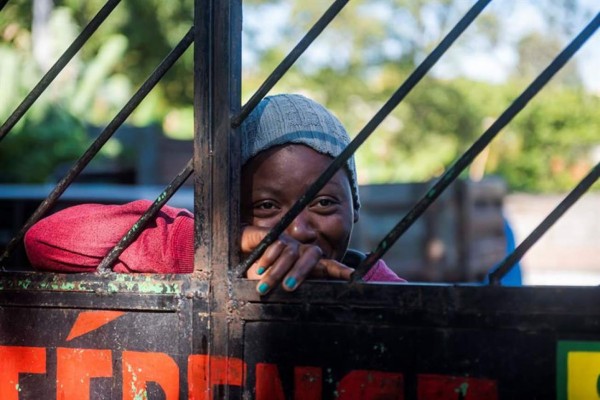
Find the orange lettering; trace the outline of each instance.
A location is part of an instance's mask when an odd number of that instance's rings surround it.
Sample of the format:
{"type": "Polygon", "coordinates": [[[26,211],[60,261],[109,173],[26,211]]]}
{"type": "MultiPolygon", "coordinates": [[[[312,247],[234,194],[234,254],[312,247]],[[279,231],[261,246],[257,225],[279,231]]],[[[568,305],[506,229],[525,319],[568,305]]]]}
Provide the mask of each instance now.
{"type": "Polygon", "coordinates": [[[112,377],[112,352],[108,350],[82,349],[70,348],[57,348],[57,400],[70,399],[86,400],[90,398],[90,379],[97,377],[112,377]]]}
{"type": "Polygon", "coordinates": [[[283,389],[277,366],[275,364],[257,363],[256,366],[256,400],[285,400],[283,389]]]}
{"type": "Polygon", "coordinates": [[[123,351],[123,400],[131,400],[143,398],[147,398],[147,381],[155,382],[159,384],[163,390],[167,400],[179,398],[179,368],[173,359],[164,353],[145,353],[141,352],[123,351]]]}
{"type": "Polygon", "coordinates": [[[360,370],[355,370],[346,375],[338,384],[338,391],[339,399],[396,399],[400,400],[404,399],[404,388],[403,375],[398,373],[391,373],[378,371],[360,370]]]}
{"type": "Polygon", "coordinates": [[[418,400],[447,400],[461,398],[468,400],[498,400],[497,385],[495,381],[487,379],[466,377],[426,374],[420,374],[418,377],[418,400]]]}
{"type": "Polygon", "coordinates": [[[242,386],[244,382],[246,374],[246,366],[244,362],[237,358],[231,358],[215,356],[201,355],[190,355],[188,359],[188,378],[189,400],[212,400],[212,390],[214,386],[223,385],[242,386]]]}
{"type": "MultiPolygon", "coordinates": [[[[294,400],[317,400],[322,398],[322,372],[320,367],[296,367],[294,370],[294,400]]],[[[256,400],[281,400],[285,399],[283,388],[277,366],[273,364],[260,363],[256,365],[256,400]]]]}
{"type": "Polygon", "coordinates": [[[32,373],[41,374],[46,373],[46,348],[11,346],[0,346],[0,399],[7,400],[18,400],[20,391],[19,382],[19,373],[32,373]]]}

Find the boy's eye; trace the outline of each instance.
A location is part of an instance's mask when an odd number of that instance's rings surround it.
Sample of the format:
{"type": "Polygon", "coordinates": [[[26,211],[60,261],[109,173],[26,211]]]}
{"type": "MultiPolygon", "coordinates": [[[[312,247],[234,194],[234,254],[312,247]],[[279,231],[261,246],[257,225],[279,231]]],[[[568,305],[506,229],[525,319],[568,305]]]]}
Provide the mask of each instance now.
{"type": "Polygon", "coordinates": [[[326,207],[334,204],[334,202],[332,200],[328,199],[319,199],[317,203],[319,206],[326,207]]]}
{"type": "Polygon", "coordinates": [[[276,207],[275,203],[270,201],[264,201],[255,205],[254,208],[260,210],[274,210],[276,207]]]}
{"type": "Polygon", "coordinates": [[[318,198],[312,203],[312,207],[325,208],[329,208],[339,203],[334,199],[327,197],[320,197],[322,198],[318,198]]]}

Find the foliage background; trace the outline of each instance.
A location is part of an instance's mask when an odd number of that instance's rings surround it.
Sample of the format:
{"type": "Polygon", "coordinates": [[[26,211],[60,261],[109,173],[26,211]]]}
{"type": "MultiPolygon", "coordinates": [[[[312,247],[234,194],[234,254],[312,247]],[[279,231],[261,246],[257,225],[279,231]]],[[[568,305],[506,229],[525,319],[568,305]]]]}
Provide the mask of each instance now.
{"type": "MultiPolygon", "coordinates": [[[[515,35],[511,13],[520,3],[516,1],[503,1],[501,6],[489,7],[427,77],[383,123],[357,154],[361,183],[422,181],[432,179],[444,171],[491,123],[598,10],[592,2],[566,0],[529,2],[543,20],[544,29],[515,35]],[[499,81],[483,81],[462,73],[459,64],[471,53],[493,53],[507,44],[512,45],[513,73],[499,81]]],[[[78,158],[91,140],[89,127],[106,125],[192,24],[193,1],[124,0],[19,124],[0,145],[0,180],[7,182],[42,182],[53,179],[53,171],[61,164],[78,158]]],[[[356,0],[351,2],[272,92],[303,92],[328,106],[342,121],[354,136],[469,7],[470,2],[455,0],[356,0]]],[[[485,174],[501,174],[513,191],[554,192],[569,190],[600,158],[600,95],[586,88],[581,79],[575,58],[494,141],[470,169],[469,175],[476,180],[485,174]]],[[[103,4],[103,0],[10,1],[0,13],[0,120],[5,120],[103,4]],[[33,12],[34,6],[48,5],[48,13],[33,12]]],[[[244,3],[243,96],[246,100],[329,5],[324,2],[249,0],[244,3]]],[[[136,110],[127,123],[141,127],[159,123],[168,136],[184,139],[192,137],[192,52],[191,48],[136,110]]],[[[129,150],[115,138],[102,152],[96,161],[120,158],[129,150]]]]}

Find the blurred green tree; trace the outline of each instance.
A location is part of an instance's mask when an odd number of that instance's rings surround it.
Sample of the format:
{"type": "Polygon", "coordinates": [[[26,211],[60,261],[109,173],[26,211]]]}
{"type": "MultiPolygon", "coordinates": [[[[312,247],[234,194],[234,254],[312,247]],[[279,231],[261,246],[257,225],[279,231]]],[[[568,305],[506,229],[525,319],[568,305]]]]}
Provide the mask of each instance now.
{"type": "MultiPolygon", "coordinates": [[[[582,27],[594,8],[573,0],[542,0],[535,5],[551,30],[511,38],[511,11],[521,3],[510,2],[484,12],[426,78],[398,106],[357,153],[363,183],[430,180],[459,156],[510,103],[565,43],[565,38],[582,27]],[[446,73],[458,70],[464,56],[474,51],[492,51],[510,39],[515,49],[515,72],[505,84],[476,81],[446,73]]],[[[470,6],[461,0],[357,0],[350,2],[301,59],[276,86],[272,92],[303,92],[325,104],[339,116],[352,135],[357,133],[470,6]]],[[[44,125],[62,120],[60,129],[49,130],[56,141],[66,141],[70,133],[76,145],[48,157],[55,161],[33,169],[41,171],[34,177],[24,177],[9,171],[14,163],[9,161],[10,136],[0,147],[0,173],[12,180],[43,181],[43,172],[62,160],[79,155],[88,140],[83,133],[85,124],[101,125],[107,123],[192,25],[193,1],[123,0],[41,100],[11,135],[13,140],[22,140],[21,149],[33,149],[28,141],[44,125]]],[[[502,132],[476,164],[482,172],[501,174],[514,190],[556,191],[569,188],[598,154],[599,134],[598,95],[586,92],[573,62],[502,132]]],[[[244,2],[243,60],[243,99],[247,99],[328,6],[322,2],[248,0],[244,2]]],[[[4,97],[0,98],[0,117],[5,119],[44,72],[32,55],[31,2],[9,2],[0,15],[0,75],[4,97]]],[[[167,134],[180,138],[192,138],[192,53],[190,49],[130,117],[129,123],[142,125],[160,122],[167,134]]],[[[57,57],[105,2],[101,0],[55,0],[49,24],[53,30],[53,57],[57,57]]]]}

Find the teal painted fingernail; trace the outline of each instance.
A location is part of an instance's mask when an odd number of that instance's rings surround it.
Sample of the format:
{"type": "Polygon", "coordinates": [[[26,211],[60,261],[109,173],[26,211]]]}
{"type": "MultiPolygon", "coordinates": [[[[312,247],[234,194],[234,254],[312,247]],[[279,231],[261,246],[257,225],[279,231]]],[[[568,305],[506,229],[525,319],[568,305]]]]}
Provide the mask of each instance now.
{"type": "Polygon", "coordinates": [[[258,289],[259,293],[261,294],[265,294],[268,290],[269,289],[269,285],[268,284],[263,282],[264,283],[259,284],[258,289]]]}
{"type": "Polygon", "coordinates": [[[263,267],[259,267],[257,271],[258,276],[259,275],[262,275],[265,271],[266,269],[263,267]]]}
{"type": "Polygon", "coordinates": [[[294,277],[289,277],[285,280],[285,284],[288,288],[292,289],[296,286],[297,282],[296,278],[294,277]]]}

